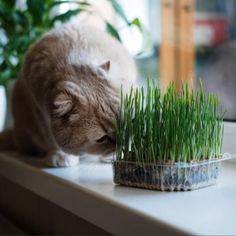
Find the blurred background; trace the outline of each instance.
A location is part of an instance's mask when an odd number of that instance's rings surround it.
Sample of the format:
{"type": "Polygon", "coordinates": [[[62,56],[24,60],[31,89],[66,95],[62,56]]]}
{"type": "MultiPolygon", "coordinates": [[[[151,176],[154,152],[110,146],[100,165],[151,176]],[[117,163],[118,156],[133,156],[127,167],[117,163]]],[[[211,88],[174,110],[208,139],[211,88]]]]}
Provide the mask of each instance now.
{"type": "MultiPolygon", "coordinates": [[[[0,88],[0,118],[6,113],[6,104],[12,87],[11,83],[15,80],[22,64],[24,54],[30,44],[36,40],[46,31],[72,18],[78,19],[78,24],[91,24],[105,30],[122,42],[129,51],[135,58],[139,69],[139,76],[141,83],[148,77],[159,80],[164,90],[171,79],[175,81],[177,89],[181,89],[181,81],[184,80],[195,89],[198,89],[199,81],[201,77],[206,90],[219,94],[223,108],[227,111],[225,120],[236,120],[236,17],[236,0],[230,0],[118,0],[62,1],[47,0],[43,1],[33,0],[0,0],[0,84],[4,86],[0,88]]],[[[0,120],[0,130],[5,121],[0,120]]]]}
{"type": "MultiPolygon", "coordinates": [[[[139,67],[140,73],[143,77],[161,78],[162,84],[166,84],[171,80],[176,80],[177,87],[182,79],[188,81],[196,90],[198,87],[198,80],[202,79],[204,85],[206,90],[219,94],[223,108],[226,110],[225,120],[236,120],[236,1],[232,0],[178,0],[174,1],[168,0],[134,0],[132,1],[121,1],[127,14],[138,16],[145,26],[150,34],[152,43],[148,53],[141,54],[137,61],[139,67]],[[134,8],[134,4],[141,7],[134,8]]],[[[129,35],[123,35],[128,48],[132,48],[134,53],[142,50],[140,44],[132,44],[132,40],[128,41],[129,35]]]]}

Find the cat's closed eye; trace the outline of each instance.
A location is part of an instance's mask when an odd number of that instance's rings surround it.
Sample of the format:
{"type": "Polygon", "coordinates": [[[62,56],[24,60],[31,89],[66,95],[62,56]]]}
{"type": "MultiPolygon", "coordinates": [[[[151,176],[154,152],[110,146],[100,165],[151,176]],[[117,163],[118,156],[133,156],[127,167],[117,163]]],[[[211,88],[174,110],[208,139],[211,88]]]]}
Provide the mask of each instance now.
{"type": "Polygon", "coordinates": [[[102,144],[108,141],[109,140],[109,136],[107,135],[105,135],[103,136],[95,141],[97,142],[95,143],[102,144]]]}
{"type": "Polygon", "coordinates": [[[96,141],[97,144],[102,144],[111,143],[115,143],[115,136],[113,133],[112,136],[110,136],[106,134],[107,135],[104,135],[98,139],[96,141]]]}

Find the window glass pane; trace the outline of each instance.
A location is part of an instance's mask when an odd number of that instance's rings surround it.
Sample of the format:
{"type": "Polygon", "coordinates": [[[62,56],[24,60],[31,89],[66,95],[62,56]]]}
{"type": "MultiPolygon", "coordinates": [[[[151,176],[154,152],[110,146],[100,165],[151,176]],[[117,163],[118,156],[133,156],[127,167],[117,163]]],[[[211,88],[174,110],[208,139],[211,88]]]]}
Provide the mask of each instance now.
{"type": "MultiPolygon", "coordinates": [[[[81,23],[85,22],[93,24],[102,29],[107,28],[103,20],[106,20],[117,26],[123,43],[128,50],[135,56],[140,74],[139,76],[141,83],[148,77],[160,79],[162,86],[171,80],[180,81],[181,79],[188,81],[193,80],[194,88],[198,89],[199,79],[201,77],[206,90],[219,94],[223,108],[227,110],[225,118],[231,120],[236,120],[236,30],[236,0],[128,0],[117,0],[122,6],[126,14],[130,20],[138,17],[143,24],[145,31],[150,32],[142,38],[140,33],[137,28],[124,27],[124,23],[120,22],[110,4],[110,1],[104,0],[92,0],[88,1],[93,5],[93,14],[83,13],[78,16],[81,23]]],[[[73,1],[68,1],[58,9],[61,13],[69,9],[73,9],[73,1]]],[[[17,2],[20,8],[25,9],[25,0],[18,0],[17,2]]],[[[0,30],[0,44],[6,41],[3,31],[0,30]]]]}
{"type": "Polygon", "coordinates": [[[149,51],[149,54],[144,54],[136,59],[140,72],[140,77],[144,78],[146,77],[161,78],[162,83],[170,77],[177,80],[180,78],[184,80],[188,80],[192,77],[194,89],[198,89],[199,79],[201,78],[205,87],[207,92],[219,93],[223,109],[227,110],[225,117],[228,120],[236,120],[236,0],[154,0],[144,1],[146,6],[142,7],[143,11],[136,12],[132,2],[125,1],[124,7],[128,14],[140,16],[145,15],[145,21],[146,27],[150,30],[150,34],[153,41],[153,50],[149,51]],[[191,69],[192,73],[187,71],[191,69]]]}
{"type": "Polygon", "coordinates": [[[232,0],[197,0],[197,4],[195,18],[195,35],[196,57],[196,77],[202,77],[207,90],[215,93],[219,93],[223,108],[227,110],[225,117],[227,119],[236,120],[236,40],[236,1],[232,0]]]}

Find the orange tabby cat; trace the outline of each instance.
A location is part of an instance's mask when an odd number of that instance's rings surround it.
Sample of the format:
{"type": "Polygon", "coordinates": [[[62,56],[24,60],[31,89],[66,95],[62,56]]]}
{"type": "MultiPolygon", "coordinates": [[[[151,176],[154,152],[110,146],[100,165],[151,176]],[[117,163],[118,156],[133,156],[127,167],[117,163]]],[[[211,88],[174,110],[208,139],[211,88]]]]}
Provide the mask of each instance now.
{"type": "Polygon", "coordinates": [[[136,70],[134,62],[130,56],[120,43],[104,32],[87,26],[79,27],[73,23],[69,23],[48,33],[32,46],[27,53],[21,75],[17,82],[13,93],[12,106],[14,121],[14,129],[0,134],[0,149],[16,148],[20,152],[27,154],[43,156],[50,166],[72,166],[78,164],[78,153],[83,152],[98,154],[108,154],[115,150],[115,142],[114,119],[118,116],[119,104],[119,90],[121,83],[127,90],[136,79],[136,70]]]}

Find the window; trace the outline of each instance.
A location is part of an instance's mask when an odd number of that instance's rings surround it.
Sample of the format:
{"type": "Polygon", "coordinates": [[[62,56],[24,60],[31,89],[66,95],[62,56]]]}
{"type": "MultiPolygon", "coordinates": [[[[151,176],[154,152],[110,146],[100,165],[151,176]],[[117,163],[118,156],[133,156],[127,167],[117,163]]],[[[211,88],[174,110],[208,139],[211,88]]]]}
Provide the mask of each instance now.
{"type": "Polygon", "coordinates": [[[163,87],[167,85],[170,80],[174,80],[178,89],[181,80],[185,80],[197,90],[199,86],[200,77],[207,92],[212,92],[219,95],[223,111],[226,110],[225,121],[230,121],[225,124],[225,133],[223,151],[232,153],[236,152],[236,124],[231,121],[236,121],[236,15],[236,2],[233,0],[161,0],[156,1],[150,0],[148,1],[139,1],[146,6],[139,11],[132,8],[133,3],[126,1],[121,1],[127,13],[132,15],[135,12],[137,16],[141,15],[145,25],[150,31],[150,34],[153,41],[154,49],[151,53],[138,57],[137,62],[142,77],[162,78],[160,80],[163,87]]]}
{"type": "MultiPolygon", "coordinates": [[[[115,24],[119,29],[123,43],[130,52],[135,55],[139,71],[141,84],[145,77],[148,77],[160,79],[161,86],[165,87],[170,80],[174,80],[179,90],[181,80],[187,81],[194,89],[198,89],[199,83],[199,78],[201,78],[205,87],[207,92],[219,93],[222,108],[227,111],[224,120],[231,121],[227,124],[226,133],[231,134],[229,139],[232,144],[228,149],[233,150],[234,139],[236,142],[236,125],[232,122],[236,121],[236,16],[236,0],[128,0],[118,0],[130,20],[137,16],[140,19],[149,34],[143,38],[136,28],[129,29],[123,26],[121,22],[116,18],[112,8],[107,0],[90,0],[97,15],[83,14],[79,15],[81,21],[85,21],[95,25],[105,30],[105,25],[102,19],[106,19],[115,24]],[[140,51],[145,53],[138,55],[140,51]]],[[[73,0],[72,3],[64,3],[58,10],[62,12],[69,8],[73,8],[73,0]]],[[[24,8],[25,0],[18,0],[20,6],[24,8]]],[[[0,40],[4,39],[0,31],[0,40]]]]}
{"type": "MultiPolygon", "coordinates": [[[[154,55],[144,56],[137,60],[142,61],[140,69],[144,77],[148,76],[160,78],[159,71],[163,82],[171,80],[188,80],[195,79],[195,88],[197,88],[199,78],[203,78],[202,79],[207,91],[211,91],[220,95],[223,107],[227,112],[225,116],[227,120],[236,120],[236,93],[234,92],[236,88],[236,78],[234,78],[236,71],[234,64],[236,60],[236,2],[233,0],[175,0],[144,1],[139,0],[137,4],[138,8],[133,8],[133,1],[121,1],[122,5],[129,16],[139,16],[149,31],[156,49],[154,55]],[[152,63],[154,68],[150,69],[152,63]],[[142,63],[146,60],[147,63],[142,63]]],[[[123,38],[126,42],[128,36],[123,38]]],[[[137,36],[133,41],[139,40],[137,36]]],[[[130,48],[131,44],[127,44],[130,48]]]]}

